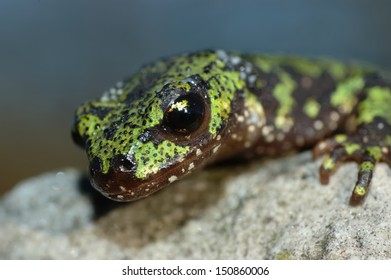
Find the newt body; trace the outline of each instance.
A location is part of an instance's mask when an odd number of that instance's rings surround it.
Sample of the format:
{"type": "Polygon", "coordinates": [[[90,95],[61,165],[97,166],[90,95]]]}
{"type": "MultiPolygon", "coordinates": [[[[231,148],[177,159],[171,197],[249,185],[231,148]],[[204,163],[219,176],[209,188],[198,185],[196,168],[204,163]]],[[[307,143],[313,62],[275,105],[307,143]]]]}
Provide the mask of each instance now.
{"type": "Polygon", "coordinates": [[[315,156],[326,155],[320,169],[320,179],[323,184],[328,183],[330,175],[340,163],[350,160],[356,161],[360,167],[357,181],[350,200],[351,205],[358,205],[365,198],[376,163],[383,161],[391,165],[391,83],[380,71],[371,68],[345,64],[336,61],[277,56],[241,55],[218,50],[199,52],[168,58],[146,66],[130,78],[118,84],[99,99],[84,104],[77,110],[73,130],[73,136],[76,142],[85,148],[90,162],[91,183],[104,195],[117,201],[130,201],[145,197],[183,177],[210,164],[232,158],[252,158],[264,155],[280,155],[311,146],[315,156]]]}

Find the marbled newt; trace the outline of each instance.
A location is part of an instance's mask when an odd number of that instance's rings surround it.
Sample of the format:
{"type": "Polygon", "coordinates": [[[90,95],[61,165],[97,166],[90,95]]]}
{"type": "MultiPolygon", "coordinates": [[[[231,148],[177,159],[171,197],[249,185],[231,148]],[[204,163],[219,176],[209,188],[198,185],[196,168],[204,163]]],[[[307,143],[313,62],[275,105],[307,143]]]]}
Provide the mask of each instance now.
{"type": "Polygon", "coordinates": [[[210,50],[170,57],[145,66],[129,79],[119,83],[98,99],[87,103],[78,108],[72,133],[75,142],[85,148],[90,162],[90,175],[93,186],[108,198],[119,201],[130,201],[142,198],[185,176],[210,164],[234,158],[252,158],[264,155],[282,155],[295,150],[313,146],[313,156],[326,155],[320,167],[320,182],[327,185],[330,176],[341,162],[354,161],[359,164],[358,178],[350,199],[350,205],[360,204],[366,196],[376,163],[384,161],[391,166],[391,83],[382,72],[374,68],[347,64],[333,60],[261,55],[244,55],[218,50],[210,50]]]}

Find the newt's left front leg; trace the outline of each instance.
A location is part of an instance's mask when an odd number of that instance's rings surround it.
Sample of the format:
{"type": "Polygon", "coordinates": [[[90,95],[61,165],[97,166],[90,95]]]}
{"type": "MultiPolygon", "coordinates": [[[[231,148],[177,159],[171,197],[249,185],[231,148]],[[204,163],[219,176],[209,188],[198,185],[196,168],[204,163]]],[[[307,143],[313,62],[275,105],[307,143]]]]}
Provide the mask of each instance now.
{"type": "Polygon", "coordinates": [[[322,184],[328,184],[330,176],[342,162],[349,161],[356,161],[359,165],[359,169],[358,178],[350,199],[350,205],[355,206],[362,203],[367,194],[376,163],[381,162],[386,162],[391,168],[391,89],[388,87],[375,87],[367,88],[367,94],[365,99],[358,104],[358,115],[357,119],[358,125],[356,132],[352,134],[340,134],[319,143],[314,147],[313,152],[314,158],[326,153],[326,156],[320,168],[320,180],[322,184]]]}

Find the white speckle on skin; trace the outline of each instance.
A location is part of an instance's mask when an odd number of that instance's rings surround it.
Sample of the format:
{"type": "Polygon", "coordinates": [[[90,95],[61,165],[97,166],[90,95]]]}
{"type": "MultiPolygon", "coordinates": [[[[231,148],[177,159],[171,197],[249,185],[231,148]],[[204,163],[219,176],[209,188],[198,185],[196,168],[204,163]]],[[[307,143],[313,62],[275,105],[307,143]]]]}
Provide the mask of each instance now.
{"type": "Polygon", "coordinates": [[[181,171],[183,172],[181,173],[185,173],[185,169],[183,167],[181,171]]]}
{"type": "Polygon", "coordinates": [[[132,196],[135,196],[135,193],[133,191],[129,194],[132,196]]]}
{"type": "Polygon", "coordinates": [[[202,153],[203,152],[199,149],[197,149],[196,152],[196,156],[200,156],[202,153]]]}
{"type": "Polygon", "coordinates": [[[325,149],[327,145],[325,144],[327,143],[323,141],[321,142],[316,146],[321,150],[324,150],[325,149]]]}
{"type": "Polygon", "coordinates": [[[149,192],[149,188],[147,188],[146,187],[145,192],[149,192]]]}
{"type": "Polygon", "coordinates": [[[195,167],[194,163],[193,162],[189,164],[188,169],[189,171],[195,167]]]}
{"type": "Polygon", "coordinates": [[[244,117],[241,115],[240,115],[235,118],[239,121],[237,122],[244,122],[244,117]]]}
{"type": "Polygon", "coordinates": [[[239,72],[240,78],[243,80],[245,80],[247,76],[245,72],[239,72]]]}
{"type": "Polygon", "coordinates": [[[119,186],[120,190],[124,192],[126,191],[126,188],[122,186],[119,186]]]}
{"type": "Polygon", "coordinates": [[[108,102],[110,100],[109,93],[108,92],[104,92],[101,98],[100,99],[101,102],[108,102]]]}
{"type": "Polygon", "coordinates": [[[178,159],[178,162],[183,162],[184,161],[184,157],[182,157],[178,159]]]}
{"type": "Polygon", "coordinates": [[[216,153],[220,147],[222,145],[221,144],[217,145],[213,150],[213,153],[216,153]]]}
{"type": "Polygon", "coordinates": [[[313,125],[316,130],[320,130],[323,129],[324,125],[322,121],[320,120],[316,120],[313,125]]]}
{"type": "Polygon", "coordinates": [[[269,135],[271,132],[272,130],[273,132],[273,127],[271,126],[264,126],[262,129],[262,135],[265,136],[269,135]]]}
{"type": "Polygon", "coordinates": [[[254,84],[256,80],[256,76],[254,75],[250,75],[248,78],[248,80],[250,84],[254,84]]]}
{"type": "Polygon", "coordinates": [[[276,138],[278,142],[279,141],[283,141],[285,137],[285,134],[280,132],[281,133],[278,133],[276,138]]]}
{"type": "Polygon", "coordinates": [[[340,118],[340,116],[338,112],[334,111],[333,111],[331,112],[330,113],[330,119],[335,122],[337,122],[340,118]]]}
{"type": "Polygon", "coordinates": [[[229,58],[227,53],[223,50],[217,50],[216,53],[218,59],[224,62],[227,62],[229,58]]]}
{"type": "Polygon", "coordinates": [[[270,143],[274,141],[275,139],[275,138],[274,134],[269,134],[265,137],[265,141],[268,143],[270,143]]]}
{"type": "Polygon", "coordinates": [[[248,75],[249,74],[252,72],[252,65],[248,62],[246,62],[245,65],[245,71],[248,75]]]}
{"type": "Polygon", "coordinates": [[[235,133],[231,135],[232,140],[233,139],[237,139],[237,133],[236,135],[235,133]]]}
{"type": "Polygon", "coordinates": [[[122,195],[117,195],[118,200],[119,199],[123,199],[125,197],[122,195]]]}
{"type": "Polygon", "coordinates": [[[241,62],[241,58],[237,56],[235,56],[231,57],[231,60],[230,60],[233,65],[236,65],[240,63],[241,62]]]}
{"type": "Polygon", "coordinates": [[[282,129],[283,132],[287,133],[292,129],[293,125],[286,125],[288,126],[283,126],[282,129]]]}
{"type": "Polygon", "coordinates": [[[362,139],[364,143],[368,143],[369,139],[368,136],[364,136],[363,139],[362,139]]]}
{"type": "Polygon", "coordinates": [[[380,130],[382,130],[384,127],[384,123],[380,122],[377,124],[377,128],[380,130]]]}
{"type": "Polygon", "coordinates": [[[216,139],[218,141],[222,140],[221,139],[221,135],[218,135],[216,139]]]}
{"type": "Polygon", "coordinates": [[[252,133],[255,132],[255,126],[254,125],[250,125],[248,128],[248,131],[252,133]]]}
{"type": "Polygon", "coordinates": [[[178,177],[174,175],[170,177],[169,177],[168,181],[171,183],[172,183],[178,179],[178,177]]]}

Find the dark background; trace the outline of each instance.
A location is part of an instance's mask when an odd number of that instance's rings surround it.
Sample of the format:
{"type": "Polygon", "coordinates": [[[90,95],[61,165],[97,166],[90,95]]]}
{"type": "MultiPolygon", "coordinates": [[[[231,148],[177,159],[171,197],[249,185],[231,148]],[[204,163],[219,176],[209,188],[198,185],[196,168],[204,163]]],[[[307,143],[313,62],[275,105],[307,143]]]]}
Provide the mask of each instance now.
{"type": "Polygon", "coordinates": [[[332,0],[324,1],[308,0],[304,1],[284,0],[199,1],[169,0],[108,1],[0,0],[0,189],[0,194],[25,177],[70,166],[85,169],[87,164],[84,153],[73,144],[70,138],[70,129],[75,108],[84,101],[98,96],[116,82],[134,72],[142,65],[163,56],[207,48],[221,48],[246,52],[257,52],[329,56],[344,59],[353,59],[379,65],[391,70],[391,1],[369,0],[332,0]]]}

